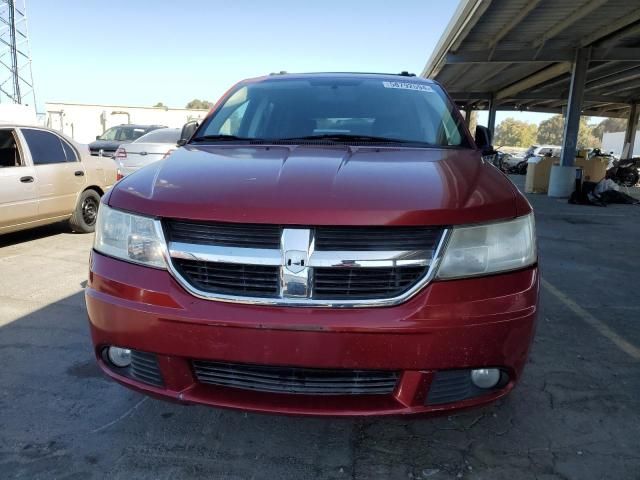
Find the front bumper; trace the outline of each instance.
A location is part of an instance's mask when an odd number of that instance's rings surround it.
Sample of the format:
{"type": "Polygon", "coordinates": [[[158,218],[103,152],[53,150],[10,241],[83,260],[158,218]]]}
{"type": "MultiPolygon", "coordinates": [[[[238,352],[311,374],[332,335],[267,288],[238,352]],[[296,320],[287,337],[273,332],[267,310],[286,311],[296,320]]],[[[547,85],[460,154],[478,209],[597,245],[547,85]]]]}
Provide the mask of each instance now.
{"type": "Polygon", "coordinates": [[[260,306],[203,300],[191,296],[165,271],[133,265],[93,252],[86,298],[93,341],[98,362],[107,375],[131,388],[169,400],[262,412],[319,415],[379,415],[439,412],[485,404],[507,394],[520,377],[534,333],[539,281],[537,268],[488,277],[432,283],[408,302],[393,307],[344,309],[260,306]],[[385,395],[309,395],[262,392],[203,384],[197,380],[192,364],[193,359],[233,363],[331,369],[394,370],[400,375],[393,393],[385,395]],[[509,377],[505,385],[484,395],[444,404],[428,404],[428,391],[437,371],[499,366],[509,377]],[[102,350],[107,344],[155,354],[163,382],[163,386],[155,386],[119,374],[104,361],[102,350]]]}

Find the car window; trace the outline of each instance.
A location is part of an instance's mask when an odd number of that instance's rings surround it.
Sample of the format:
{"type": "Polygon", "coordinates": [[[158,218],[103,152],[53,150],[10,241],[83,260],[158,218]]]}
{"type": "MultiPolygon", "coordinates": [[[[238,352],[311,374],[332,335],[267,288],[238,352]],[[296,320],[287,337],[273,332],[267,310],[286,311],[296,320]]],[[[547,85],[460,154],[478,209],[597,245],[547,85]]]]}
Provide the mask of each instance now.
{"type": "Polygon", "coordinates": [[[62,140],[61,142],[64,150],[67,161],[72,162],[76,162],[79,160],[75,151],[66,141],[62,140]]]}
{"type": "Polygon", "coordinates": [[[165,128],[154,130],[136,139],[134,143],[159,143],[176,144],[180,137],[181,129],[165,128]]]}
{"type": "Polygon", "coordinates": [[[117,135],[119,131],[119,127],[112,127],[105,131],[99,138],[99,140],[111,141],[115,140],[117,135]]]}
{"type": "Polygon", "coordinates": [[[438,146],[469,146],[459,117],[454,114],[454,107],[438,85],[415,80],[389,81],[384,78],[377,79],[345,78],[301,79],[288,79],[259,82],[238,86],[216,111],[208,118],[200,129],[198,136],[217,135],[232,135],[249,139],[282,140],[321,135],[366,136],[393,141],[419,143],[438,146]]]}
{"type": "Polygon", "coordinates": [[[67,160],[60,138],[54,134],[43,130],[21,129],[22,133],[28,145],[34,165],[40,165],[60,163],[65,163],[67,160]]]}
{"type": "Polygon", "coordinates": [[[235,135],[239,135],[240,131],[241,124],[245,113],[248,106],[248,101],[245,102],[238,106],[234,110],[228,117],[225,121],[220,129],[220,134],[235,135]]]}
{"type": "Polygon", "coordinates": [[[15,167],[19,167],[24,166],[16,140],[12,129],[0,129],[0,168],[15,167]]]}
{"type": "Polygon", "coordinates": [[[135,140],[144,135],[147,130],[143,128],[122,127],[120,130],[119,135],[116,136],[116,140],[131,141],[135,140]]]}

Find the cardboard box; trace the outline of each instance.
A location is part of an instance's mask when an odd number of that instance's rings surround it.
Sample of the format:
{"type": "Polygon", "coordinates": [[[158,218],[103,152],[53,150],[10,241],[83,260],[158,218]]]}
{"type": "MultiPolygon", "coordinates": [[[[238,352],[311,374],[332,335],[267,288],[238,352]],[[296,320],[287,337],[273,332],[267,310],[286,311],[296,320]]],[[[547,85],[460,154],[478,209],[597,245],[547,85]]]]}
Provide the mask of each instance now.
{"type": "Polygon", "coordinates": [[[528,160],[527,172],[525,180],[525,193],[547,193],[552,164],[560,162],[558,157],[533,157],[528,160]]]}
{"type": "Polygon", "coordinates": [[[597,156],[590,159],[580,158],[576,158],[575,165],[583,169],[583,180],[586,181],[598,182],[605,177],[607,168],[610,158],[608,157],[603,157],[597,156]]]}

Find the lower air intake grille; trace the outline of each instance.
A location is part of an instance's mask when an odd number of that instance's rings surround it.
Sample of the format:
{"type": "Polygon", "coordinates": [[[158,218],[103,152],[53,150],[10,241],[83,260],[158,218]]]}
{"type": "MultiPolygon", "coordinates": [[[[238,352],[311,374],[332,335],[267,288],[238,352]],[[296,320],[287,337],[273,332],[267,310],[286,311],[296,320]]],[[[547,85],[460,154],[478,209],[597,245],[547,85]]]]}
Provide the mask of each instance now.
{"type": "Polygon", "coordinates": [[[486,395],[503,387],[508,382],[508,376],[504,373],[500,382],[494,389],[483,389],[474,385],[471,379],[471,374],[470,370],[451,370],[436,372],[430,387],[427,399],[427,404],[430,405],[442,404],[460,401],[479,396],[486,395]]]}
{"type": "Polygon", "coordinates": [[[416,283],[421,276],[426,273],[427,267],[412,267],[370,268],[314,268],[314,281],[313,286],[314,298],[321,299],[364,299],[387,298],[398,296],[416,283]]]}
{"type": "Polygon", "coordinates": [[[183,277],[200,290],[207,292],[212,292],[232,295],[274,297],[279,294],[279,267],[275,266],[205,262],[182,259],[173,259],[174,264],[183,277]]]}
{"type": "Polygon", "coordinates": [[[163,385],[163,381],[157,362],[156,356],[152,354],[133,350],[131,352],[131,357],[130,376],[135,379],[145,383],[159,386],[163,385]]]}
{"type": "Polygon", "coordinates": [[[398,373],[391,371],[351,370],[342,369],[338,370],[318,369],[224,363],[195,360],[193,366],[196,376],[201,383],[258,391],[293,394],[328,395],[352,395],[389,394],[393,392],[398,378],[398,373]]]}

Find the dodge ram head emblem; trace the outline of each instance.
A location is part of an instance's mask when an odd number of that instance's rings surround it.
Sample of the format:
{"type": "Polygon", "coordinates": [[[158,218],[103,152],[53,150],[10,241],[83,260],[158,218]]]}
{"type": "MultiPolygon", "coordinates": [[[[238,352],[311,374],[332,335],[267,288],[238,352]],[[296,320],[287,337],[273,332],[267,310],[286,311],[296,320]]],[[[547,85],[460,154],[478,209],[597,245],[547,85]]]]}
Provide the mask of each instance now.
{"type": "Polygon", "coordinates": [[[307,252],[305,251],[294,250],[286,251],[284,256],[286,269],[295,274],[303,271],[307,267],[308,263],[307,252]]]}

